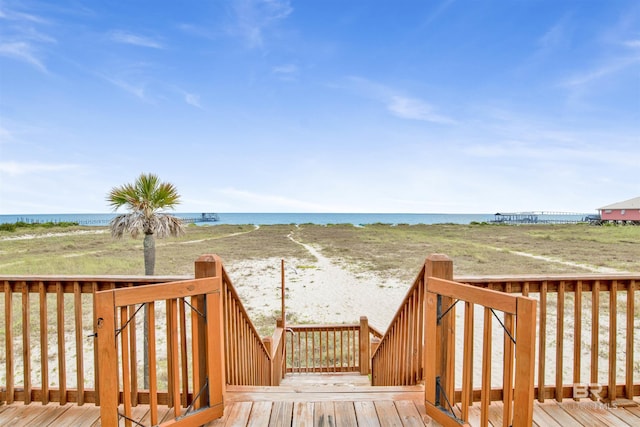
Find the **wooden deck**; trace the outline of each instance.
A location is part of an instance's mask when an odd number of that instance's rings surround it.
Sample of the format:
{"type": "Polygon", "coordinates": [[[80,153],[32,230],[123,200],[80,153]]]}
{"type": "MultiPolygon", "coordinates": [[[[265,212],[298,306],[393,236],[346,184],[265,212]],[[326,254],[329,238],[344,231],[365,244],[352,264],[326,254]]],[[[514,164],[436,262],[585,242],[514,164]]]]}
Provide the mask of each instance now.
{"type": "MultiPolygon", "coordinates": [[[[228,386],[225,397],[226,406],[223,418],[212,422],[207,426],[434,426],[439,426],[426,415],[423,403],[424,392],[421,386],[375,387],[368,385],[368,377],[355,375],[288,375],[280,387],[240,386],[228,386]]],[[[594,402],[576,402],[568,399],[562,403],[549,400],[543,404],[534,402],[534,425],[542,427],[621,426],[619,427],[640,426],[640,406],[620,408],[609,408],[594,402]]],[[[35,426],[76,426],[81,427],[100,426],[99,408],[89,404],[83,406],[51,404],[47,405],[15,403],[0,406],[0,426],[18,427],[35,426]]],[[[502,426],[502,404],[494,402],[491,406],[490,422],[493,427],[502,426]]],[[[139,405],[134,412],[135,419],[143,425],[149,425],[147,405],[139,405]]],[[[471,425],[479,425],[480,409],[475,405],[471,410],[471,425]]],[[[163,407],[162,415],[167,419],[173,411],[163,407]]],[[[640,403],[637,397],[634,402],[640,403]]]]}

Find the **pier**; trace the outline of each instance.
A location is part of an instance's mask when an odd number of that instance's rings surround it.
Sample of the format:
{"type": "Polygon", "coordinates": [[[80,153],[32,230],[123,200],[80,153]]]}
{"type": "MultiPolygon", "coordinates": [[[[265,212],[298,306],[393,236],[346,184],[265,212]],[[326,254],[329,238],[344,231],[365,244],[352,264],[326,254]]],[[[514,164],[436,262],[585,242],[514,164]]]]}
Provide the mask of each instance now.
{"type": "MultiPolygon", "coordinates": [[[[116,215],[114,214],[107,218],[84,219],[81,215],[75,218],[71,215],[65,215],[64,219],[59,217],[55,219],[55,215],[51,215],[51,218],[43,219],[30,217],[26,216],[17,218],[15,222],[29,224],[75,224],[83,226],[107,226],[116,215]]],[[[220,219],[218,213],[201,213],[200,215],[196,214],[185,214],[191,216],[182,216],[179,214],[174,215],[177,217],[185,224],[194,223],[199,223],[218,222],[220,219]]]]}
{"type": "Polygon", "coordinates": [[[491,223],[502,224],[565,224],[592,223],[596,217],[599,219],[599,215],[582,213],[560,212],[538,211],[532,211],[530,212],[514,212],[496,213],[491,223]]]}

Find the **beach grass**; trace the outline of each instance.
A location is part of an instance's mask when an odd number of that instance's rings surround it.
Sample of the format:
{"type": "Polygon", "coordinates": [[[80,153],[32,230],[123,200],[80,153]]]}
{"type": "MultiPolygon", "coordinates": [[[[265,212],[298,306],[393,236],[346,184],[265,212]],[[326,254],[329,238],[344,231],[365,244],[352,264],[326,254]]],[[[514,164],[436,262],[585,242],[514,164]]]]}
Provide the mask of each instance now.
{"type": "MultiPolygon", "coordinates": [[[[188,226],[183,237],[157,240],[156,275],[188,275],[193,273],[193,263],[200,254],[213,253],[220,255],[225,263],[233,264],[245,260],[270,258],[295,259],[298,265],[306,265],[313,260],[309,252],[289,238],[314,246],[327,256],[357,271],[370,271],[404,280],[412,279],[429,253],[445,253],[454,260],[455,273],[462,275],[540,274],[621,271],[640,272],[640,227],[628,226],[605,227],[582,224],[558,225],[530,225],[512,226],[483,224],[395,225],[376,224],[358,227],[346,224],[323,225],[293,225],[239,225],[188,226]]],[[[144,273],[141,239],[113,239],[105,227],[55,227],[24,232],[0,232],[0,274],[30,274],[135,275],[144,273]]]]}

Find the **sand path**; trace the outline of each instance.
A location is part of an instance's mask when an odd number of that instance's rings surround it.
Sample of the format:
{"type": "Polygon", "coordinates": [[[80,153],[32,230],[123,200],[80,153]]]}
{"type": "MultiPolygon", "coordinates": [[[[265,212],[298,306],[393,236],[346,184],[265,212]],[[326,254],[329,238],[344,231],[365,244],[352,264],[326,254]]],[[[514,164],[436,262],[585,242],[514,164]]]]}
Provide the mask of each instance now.
{"type": "MultiPolygon", "coordinates": [[[[288,321],[292,323],[358,323],[360,316],[367,316],[371,324],[380,330],[384,331],[392,319],[411,283],[394,280],[383,280],[376,273],[367,271],[359,272],[346,268],[348,264],[324,256],[319,248],[296,240],[289,234],[291,240],[305,248],[317,261],[311,263],[295,259],[285,260],[286,313],[288,321]]],[[[228,272],[244,304],[251,316],[273,316],[281,307],[280,292],[281,280],[280,271],[281,259],[268,259],[241,261],[228,266],[228,272]]]]}

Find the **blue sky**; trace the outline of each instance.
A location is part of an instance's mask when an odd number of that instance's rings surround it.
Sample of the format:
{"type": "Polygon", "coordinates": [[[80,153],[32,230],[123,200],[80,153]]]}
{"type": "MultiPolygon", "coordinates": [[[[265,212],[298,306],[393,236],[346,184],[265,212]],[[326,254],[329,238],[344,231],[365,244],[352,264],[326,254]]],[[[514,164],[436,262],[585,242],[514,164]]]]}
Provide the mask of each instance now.
{"type": "Polygon", "coordinates": [[[558,0],[468,1],[351,0],[99,1],[63,0],[52,2],[0,0],[0,214],[109,212],[105,197],[111,187],[132,181],[142,172],[153,172],[176,185],[182,196],[181,212],[386,212],[491,213],[499,211],[540,210],[586,212],[640,195],[640,2],[633,0],[558,0]]]}

